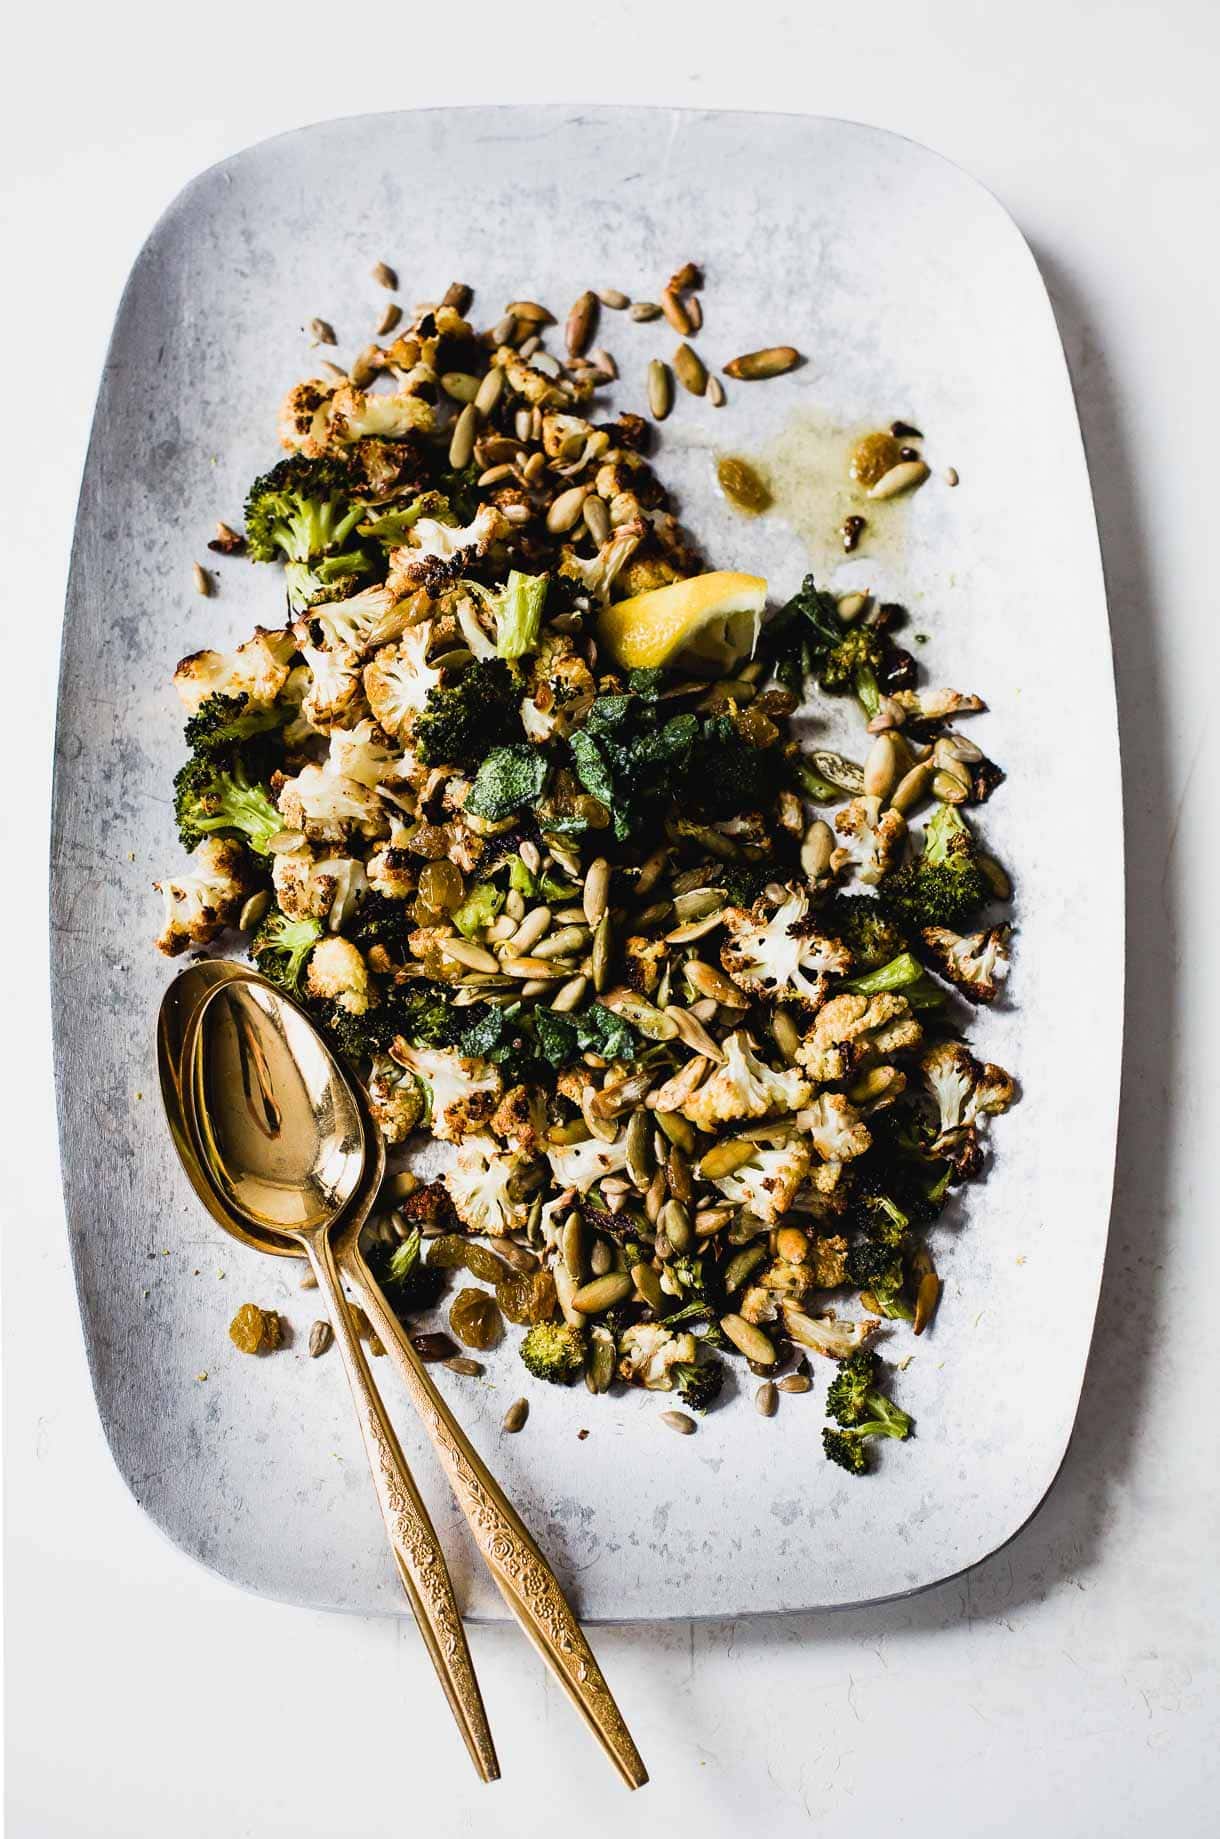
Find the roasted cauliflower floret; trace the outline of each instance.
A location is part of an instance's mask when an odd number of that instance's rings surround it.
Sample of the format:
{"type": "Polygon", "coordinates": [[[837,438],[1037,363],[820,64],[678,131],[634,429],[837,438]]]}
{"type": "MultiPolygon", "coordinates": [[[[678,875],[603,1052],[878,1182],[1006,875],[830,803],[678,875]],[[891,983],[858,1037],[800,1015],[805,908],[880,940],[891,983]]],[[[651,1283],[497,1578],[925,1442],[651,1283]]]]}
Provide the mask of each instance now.
{"type": "Polygon", "coordinates": [[[583,1193],[606,1175],[616,1174],[626,1167],[626,1135],[625,1130],[615,1142],[609,1143],[595,1137],[572,1145],[548,1145],[545,1152],[557,1184],[562,1188],[573,1187],[583,1193]]]}
{"type": "Polygon", "coordinates": [[[272,858],[272,877],[277,903],[283,913],[293,919],[313,917],[328,921],[331,931],[339,931],[356,908],[367,886],[365,869],[358,860],[340,854],[317,858],[307,849],[275,854],[272,858]]]}
{"type": "Polygon", "coordinates": [[[809,1082],[793,1067],[776,1073],[755,1057],[746,1035],[739,1031],[727,1037],[723,1044],[725,1059],[681,1107],[686,1117],[700,1129],[714,1134],[718,1124],[735,1120],[779,1115],[799,1109],[810,1096],[809,1082]]]}
{"type": "Polygon", "coordinates": [[[1016,1096],[1015,1082],[1005,1070],[994,1064],[978,1062],[961,1041],[948,1041],[933,1046],[921,1059],[921,1071],[938,1109],[941,1139],[949,1138],[954,1131],[980,1124],[988,1115],[1001,1113],[1010,1107],[1016,1096]]]}
{"type": "Polygon", "coordinates": [[[640,935],[631,935],[624,941],[623,954],[626,980],[635,990],[650,996],[659,984],[669,949],[664,940],[640,935]]]}
{"type": "Polygon", "coordinates": [[[319,939],[309,958],[305,981],[308,994],[316,999],[333,1002],[352,1015],[364,1014],[376,1001],[376,992],[370,981],[368,968],[360,951],[352,942],[338,935],[319,939]]]}
{"type": "Polygon", "coordinates": [[[287,681],[297,642],[292,631],[259,629],[230,655],[207,649],[183,658],[175,669],[174,682],[187,713],[194,714],[206,698],[218,692],[233,697],[245,695],[248,709],[267,708],[279,698],[287,681]]]}
{"type": "Polygon", "coordinates": [[[659,1324],[641,1323],[626,1328],[618,1343],[618,1374],[627,1382],[652,1390],[671,1391],[675,1384],[674,1368],[679,1364],[695,1361],[697,1353],[695,1338],[689,1331],[675,1334],[659,1324]]]}
{"type": "Polygon", "coordinates": [[[340,776],[372,790],[382,785],[394,784],[402,779],[409,765],[402,753],[387,744],[387,737],[371,719],[365,719],[352,728],[336,729],[330,736],[328,762],[340,776]]]}
{"type": "Polygon", "coordinates": [[[388,584],[372,586],[343,600],[324,604],[311,609],[294,629],[300,642],[312,642],[328,650],[344,650],[362,658],[371,652],[398,639],[407,627],[414,609],[412,599],[396,592],[388,584]]]}
{"type": "Polygon", "coordinates": [[[784,1325],[791,1339],[800,1345],[829,1358],[844,1360],[871,1340],[880,1326],[878,1319],[867,1317],[859,1321],[843,1320],[825,1316],[810,1316],[792,1304],[784,1304],[781,1311],[784,1325]]]}
{"type": "Polygon", "coordinates": [[[1009,971],[1008,926],[1001,925],[963,936],[945,927],[931,926],[922,929],[923,941],[940,974],[955,985],[971,1000],[983,1003],[993,1003],[1009,971]]]}
{"type": "Polygon", "coordinates": [[[281,444],[287,449],[299,452],[310,458],[321,457],[328,445],[331,402],[334,391],[333,383],[319,379],[297,383],[285,396],[279,412],[279,429],[281,444]]]}
{"type": "Polygon", "coordinates": [[[641,520],[633,520],[613,530],[594,558],[588,559],[579,556],[571,545],[565,545],[561,551],[559,573],[578,581],[585,590],[603,605],[609,603],[617,577],[646,534],[646,526],[641,520]]]}
{"type": "Polygon", "coordinates": [[[222,930],[235,925],[243,904],[251,888],[244,849],[236,840],[215,836],[205,838],[194,852],[191,869],[187,873],[152,884],[164,899],[164,923],[156,942],[159,951],[173,957],[192,946],[202,946],[211,942],[222,930]]]}
{"type": "Polygon", "coordinates": [[[744,1207],[764,1223],[773,1224],[790,1208],[811,1166],[811,1148],[804,1139],[798,1137],[776,1147],[760,1146],[751,1160],[731,1173],[716,1180],[715,1185],[731,1204],[744,1207]]]}
{"type": "Polygon", "coordinates": [[[385,844],[369,856],[365,865],[368,886],[385,897],[392,899],[407,899],[416,891],[418,860],[406,849],[385,844]]]}
{"type": "Polygon", "coordinates": [[[839,835],[851,839],[850,855],[855,862],[860,880],[869,885],[877,885],[900,860],[907,833],[906,819],[896,811],[888,810],[874,817],[866,798],[854,798],[835,815],[835,828],[839,835]]]}
{"type": "Polygon", "coordinates": [[[320,732],[360,719],[363,709],[362,681],[359,656],[344,645],[331,650],[303,646],[302,654],[309,671],[309,681],[300,705],[305,720],[320,732]]]}
{"type": "Polygon", "coordinates": [[[846,1259],[849,1241],[842,1235],[825,1235],[812,1238],[808,1255],[808,1262],[813,1274],[813,1288],[818,1289],[835,1288],[847,1282],[846,1259]]]}
{"type": "Polygon", "coordinates": [[[418,587],[437,588],[465,573],[497,542],[503,541],[510,528],[502,513],[494,505],[482,504],[467,527],[448,524],[433,518],[419,518],[411,532],[412,542],[392,551],[390,557],[390,581],[407,593],[418,587]]]}
{"type": "Polygon", "coordinates": [[[823,1001],[831,975],[844,975],[851,967],[851,954],[841,942],[818,931],[810,915],[808,898],[802,889],[790,889],[781,905],[772,912],[762,901],[749,911],[730,905],[721,916],[731,937],[721,950],[721,962],[730,976],[746,991],[771,997],[792,993],[815,1005],[823,1001]]]}
{"type": "Polygon", "coordinates": [[[897,690],[893,698],[907,713],[921,720],[940,720],[950,715],[983,711],[987,705],[976,695],[962,693],[950,688],[943,689],[897,690]]]}
{"type": "Polygon", "coordinates": [[[493,1134],[510,1142],[515,1148],[532,1153],[538,1149],[547,1124],[545,1092],[541,1088],[518,1084],[505,1093],[491,1119],[490,1127],[493,1134]]]}
{"type": "Polygon", "coordinates": [[[465,1139],[442,1177],[459,1218],[472,1232],[501,1237],[524,1228],[528,1217],[529,1202],[520,1192],[522,1181],[530,1166],[527,1158],[518,1152],[504,1148],[488,1135],[472,1135],[465,1139]]]}
{"type": "Polygon", "coordinates": [[[371,1112],[388,1144],[395,1145],[403,1143],[421,1122],[425,1108],[424,1094],[412,1071],[399,1066],[389,1055],[379,1054],[374,1057],[366,1089],[371,1112]]]}
{"type": "Polygon", "coordinates": [[[923,1032],[904,997],[888,991],[869,996],[856,992],[844,992],[830,999],[817,1014],[813,1029],[798,1051],[798,1061],[815,1083],[840,1081],[897,1052],[919,1046],[923,1032]]]}
{"type": "Polygon", "coordinates": [[[429,621],[406,630],[396,644],[379,649],[364,668],[363,681],[365,695],[375,717],[385,731],[402,742],[406,741],[416,717],[423,708],[431,690],[441,685],[442,673],[429,667],[427,660],[431,629],[429,621]]]}
{"type": "Polygon", "coordinates": [[[327,437],[330,444],[346,445],[365,438],[400,439],[416,431],[428,434],[436,427],[436,417],[432,406],[406,389],[393,393],[367,392],[350,385],[341,385],[329,400],[327,437]]]}
{"type": "Polygon", "coordinates": [[[855,1108],[843,1094],[831,1092],[817,1094],[798,1116],[798,1126],[809,1138],[820,1159],[824,1162],[851,1160],[864,1154],[872,1144],[871,1133],[855,1108]]]}
{"type": "Polygon", "coordinates": [[[552,736],[566,739],[587,715],[596,694],[595,681],[585,661],[577,655],[572,639],[566,635],[550,634],[543,636],[536,653],[530,659],[527,694],[521,706],[521,721],[526,734],[532,741],[544,741],[552,736]]]}
{"type": "Polygon", "coordinates": [[[299,831],[312,841],[340,843],[357,833],[370,837],[384,836],[390,828],[384,804],[368,786],[343,776],[329,760],[325,765],[306,764],[295,777],[286,779],[279,789],[277,803],[286,828],[299,831]]]}
{"type": "Polygon", "coordinates": [[[424,1082],[429,1096],[429,1127],[435,1138],[456,1143],[476,1132],[485,1134],[500,1097],[503,1081],[496,1067],[480,1058],[466,1058],[450,1050],[419,1048],[398,1037],[390,1050],[396,1062],[406,1067],[424,1082]]]}

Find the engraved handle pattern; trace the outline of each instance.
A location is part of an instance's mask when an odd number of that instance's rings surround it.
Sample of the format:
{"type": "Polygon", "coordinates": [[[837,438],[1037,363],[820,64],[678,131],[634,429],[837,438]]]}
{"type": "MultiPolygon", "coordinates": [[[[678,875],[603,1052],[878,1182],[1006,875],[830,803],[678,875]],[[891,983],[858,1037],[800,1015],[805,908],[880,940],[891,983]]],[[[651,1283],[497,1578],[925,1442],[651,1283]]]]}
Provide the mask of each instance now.
{"type": "Polygon", "coordinates": [[[343,1246],[343,1268],[360,1289],[374,1328],[391,1354],[434,1445],[479,1548],[508,1603],[629,1786],[639,1787],[649,1779],[645,1767],[597,1662],[550,1566],[453,1416],[393,1312],[389,1309],[357,1246],[343,1246]]]}
{"type": "Polygon", "coordinates": [[[308,1245],[312,1267],[326,1301],[338,1348],[343,1358],[385,1526],[403,1585],[431,1658],[479,1775],[487,1782],[499,1778],[499,1766],[444,1555],[424,1503],[416,1487],[373,1380],[341,1288],[332,1250],[323,1234],[308,1245]]]}

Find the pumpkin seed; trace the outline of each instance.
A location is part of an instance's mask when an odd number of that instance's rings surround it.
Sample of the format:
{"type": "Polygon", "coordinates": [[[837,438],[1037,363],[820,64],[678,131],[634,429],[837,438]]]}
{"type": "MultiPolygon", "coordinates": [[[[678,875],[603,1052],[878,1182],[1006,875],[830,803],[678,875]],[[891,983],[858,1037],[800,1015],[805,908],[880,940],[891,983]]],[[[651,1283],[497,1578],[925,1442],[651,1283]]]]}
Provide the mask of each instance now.
{"type": "Polygon", "coordinates": [[[386,262],[378,261],[371,271],[372,278],[381,286],[390,291],[396,291],[398,287],[398,278],[396,273],[386,262]]]}
{"type": "Polygon", "coordinates": [[[655,420],[662,421],[667,418],[672,407],[673,396],[672,375],[668,366],[656,358],[648,364],[647,387],[650,412],[655,420]]]}
{"type": "Polygon", "coordinates": [[[662,309],[659,304],[648,301],[637,301],[629,307],[629,317],[638,322],[646,322],[654,320],[661,316],[662,309]]]}
{"type": "Polygon", "coordinates": [[[615,1344],[613,1336],[604,1328],[596,1327],[591,1330],[591,1345],[585,1376],[586,1386],[591,1393],[598,1394],[607,1392],[613,1381],[615,1361],[615,1344]]]}
{"type": "Polygon", "coordinates": [[[571,1299],[572,1307],[581,1315],[600,1314],[626,1299],[634,1288],[630,1275],[624,1272],[612,1272],[594,1279],[577,1289],[571,1299]]]}
{"type": "Polygon", "coordinates": [[[560,1251],[565,1267],[577,1287],[584,1281],[586,1269],[585,1254],[585,1238],[583,1218],[579,1211],[574,1209],[567,1216],[560,1233],[560,1251]]]}
{"type": "Polygon", "coordinates": [[[519,1398],[508,1407],[502,1422],[502,1429],[509,1434],[521,1431],[529,1415],[529,1404],[527,1399],[519,1398]]]}
{"type": "Polygon", "coordinates": [[[808,1240],[806,1235],[801,1229],[786,1225],[778,1230],[775,1237],[775,1248],[778,1257],[785,1262],[799,1264],[804,1263],[808,1249],[808,1240]]]}
{"type": "Polygon", "coordinates": [[[491,367],[480,381],[474,400],[474,405],[483,419],[489,418],[500,400],[506,382],[505,373],[500,367],[491,367]]]}
{"type": "Polygon", "coordinates": [[[363,348],[351,365],[349,374],[352,384],[359,389],[364,389],[382,366],[383,354],[374,343],[363,348]]]}
{"type": "Polygon", "coordinates": [[[552,924],[552,913],[549,907],[543,905],[530,910],[511,934],[508,941],[517,955],[527,953],[542,940],[552,924]]]}
{"type": "Polygon", "coordinates": [[[668,1410],[660,1413],[660,1421],[678,1434],[688,1436],[695,1433],[697,1427],[694,1419],[687,1414],[677,1410],[668,1410]]]}
{"type": "Polygon", "coordinates": [[[456,470],[464,469],[471,461],[478,429],[478,411],[473,401],[463,407],[454,426],[449,447],[449,465],[456,470]]]}
{"type": "Polygon", "coordinates": [[[706,936],[723,925],[723,911],[724,901],[722,897],[718,900],[716,910],[697,919],[678,926],[664,935],[667,943],[678,944],[694,942],[706,936]]]}
{"type": "Polygon", "coordinates": [[[466,404],[474,401],[479,391],[480,379],[462,372],[446,372],[440,378],[442,390],[453,400],[466,404]]]}
{"type": "Polygon", "coordinates": [[[662,1208],[658,1220],[658,1228],[666,1235],[673,1250],[680,1254],[688,1248],[693,1237],[693,1228],[690,1214],[686,1206],[679,1199],[669,1199],[662,1208]]]}
{"type": "Polygon", "coordinates": [[[756,1392],[754,1401],[756,1410],[760,1415],[769,1418],[775,1416],[778,1406],[778,1395],[775,1383],[771,1381],[765,1381],[756,1392]]]}
{"type": "Polygon", "coordinates": [[[566,979],[570,974],[572,966],[566,965],[562,966],[552,961],[535,956],[514,956],[503,956],[497,967],[508,977],[522,981],[566,979]]]}
{"type": "Polygon", "coordinates": [[[733,1216],[733,1209],[728,1206],[703,1207],[696,1211],[693,1222],[696,1236],[700,1238],[709,1237],[723,1228],[733,1216]]]}
{"type": "Polygon", "coordinates": [[[594,990],[599,994],[606,989],[610,981],[611,959],[611,921],[609,912],[604,912],[594,931],[591,959],[591,971],[594,990]]]}
{"type": "Polygon", "coordinates": [[[441,943],[442,953],[469,969],[493,974],[501,971],[501,964],[491,952],[480,946],[457,936],[446,936],[441,943]]]}
{"type": "Polygon", "coordinates": [[[776,1352],[770,1339],[763,1331],[739,1315],[731,1313],[720,1318],[720,1328],[737,1349],[748,1359],[755,1361],[764,1366],[772,1366],[776,1360],[776,1352]]]}
{"type": "Polygon", "coordinates": [[[934,797],[944,804],[956,805],[965,802],[968,795],[968,790],[955,775],[943,770],[936,770],[932,776],[931,789],[934,797]]]}
{"type": "Polygon", "coordinates": [[[930,789],[935,769],[930,761],[924,761],[916,764],[903,776],[894,790],[890,801],[893,809],[904,815],[922,800],[930,789]]]}
{"type": "Polygon", "coordinates": [[[696,1145],[696,1133],[692,1124],[686,1118],[676,1111],[658,1110],[653,1113],[657,1125],[658,1146],[656,1151],[658,1158],[667,1157],[668,1153],[664,1148],[664,1142],[669,1142],[686,1154],[692,1154],[696,1145]]]}
{"type": "Polygon", "coordinates": [[[504,312],[516,319],[535,325],[547,326],[556,323],[554,315],[544,306],[532,300],[519,300],[508,303],[504,312]]]}
{"type": "Polygon", "coordinates": [[[578,298],[571,309],[565,327],[566,348],[570,357],[578,357],[586,350],[595,324],[598,306],[597,295],[587,289],[578,298]]]}
{"type": "Polygon", "coordinates": [[[702,396],[707,389],[708,373],[702,360],[692,348],[684,342],[676,350],[673,360],[673,367],[679,381],[688,392],[696,396],[702,396]]]}
{"type": "Polygon", "coordinates": [[[633,1183],[639,1190],[646,1190],[653,1177],[653,1164],[651,1152],[651,1127],[647,1111],[640,1109],[634,1112],[628,1123],[625,1147],[627,1169],[633,1183]]]}
{"type": "Polygon", "coordinates": [[[777,1007],[771,1018],[771,1034],[784,1058],[790,1063],[795,1064],[802,1038],[790,1013],[782,1007],[777,1007]]]}
{"type": "Polygon", "coordinates": [[[726,975],[699,958],[692,958],[682,967],[688,981],[700,994],[720,1003],[735,1007],[747,1007],[747,1000],[737,985],[726,975]]]}
{"type": "Polygon", "coordinates": [[[906,460],[888,469],[868,491],[868,498],[875,500],[887,500],[918,487],[924,483],[929,476],[929,467],[921,460],[906,460]]]}
{"type": "Polygon", "coordinates": [[[580,1006],[588,989],[588,977],[579,974],[563,985],[552,1001],[551,1007],[554,1011],[562,1013],[571,1012],[580,1006]]]}
{"type": "Polygon", "coordinates": [[[742,1286],[754,1270],[767,1259],[766,1247],[757,1243],[746,1246],[734,1254],[725,1267],[723,1281],[725,1295],[731,1295],[742,1286]]]}
{"type": "Polygon", "coordinates": [[[917,1335],[922,1334],[934,1316],[942,1289],[941,1281],[935,1271],[927,1271],[920,1279],[916,1296],[913,1326],[913,1332],[917,1335]]]}
{"type": "Polygon", "coordinates": [[[894,788],[898,775],[898,754],[892,739],[887,732],[877,736],[865,760],[863,771],[863,788],[865,796],[884,800],[894,788]]]}
{"type": "Polygon", "coordinates": [[[595,495],[591,495],[585,498],[582,508],[584,521],[596,544],[600,547],[608,540],[611,529],[610,513],[603,500],[595,495]]]}
{"type": "Polygon", "coordinates": [[[266,847],[270,853],[281,854],[295,853],[306,847],[307,840],[303,832],[287,829],[275,832],[268,841],[266,847]]]}
{"type": "Polygon", "coordinates": [[[698,1171],[702,1180],[715,1180],[728,1175],[752,1159],[756,1152],[756,1145],[737,1139],[725,1139],[712,1145],[704,1154],[698,1166],[698,1171]]]}
{"type": "Polygon", "coordinates": [[[608,903],[611,875],[610,865],[605,857],[598,857],[590,865],[585,877],[582,898],[584,915],[590,927],[596,927],[606,912],[608,903]]]}
{"type": "Polygon", "coordinates": [[[981,853],[976,858],[980,870],[996,898],[1005,901],[1011,898],[1012,890],[1011,880],[999,862],[994,857],[981,853]]]}
{"type": "Polygon", "coordinates": [[[252,894],[243,904],[238,921],[238,929],[243,932],[250,932],[260,923],[270,907],[270,893],[265,889],[252,894]]]}
{"type": "Polygon", "coordinates": [[[332,1344],[334,1337],[331,1325],[328,1320],[318,1320],[311,1325],[308,1341],[308,1350],[310,1358],[317,1358],[324,1354],[332,1344]]]}
{"type": "Polygon", "coordinates": [[[687,1009],[674,1005],[664,1011],[672,1022],[676,1035],[687,1046],[697,1053],[705,1056],[717,1064],[724,1063],[725,1055],[698,1018],[687,1009]]]}
{"type": "Polygon", "coordinates": [[[765,348],[744,354],[732,360],[723,367],[725,374],[737,380],[763,380],[786,373],[800,362],[800,353],[794,347],[778,346],[765,348]]]}
{"type": "Polygon", "coordinates": [[[834,832],[826,821],[819,818],[812,822],[805,834],[800,855],[801,866],[809,881],[818,881],[827,871],[835,846],[834,832]]]}
{"type": "Polygon", "coordinates": [[[573,1298],[577,1287],[563,1263],[558,1263],[553,1267],[552,1274],[555,1285],[557,1298],[564,1321],[570,1326],[581,1327],[585,1322],[584,1316],[573,1308],[573,1298]]]}
{"type": "Polygon", "coordinates": [[[643,1301],[659,1316],[666,1312],[667,1301],[665,1293],[662,1288],[659,1276],[651,1264],[639,1261],[632,1268],[631,1275],[636,1291],[643,1301]]]}
{"type": "Polygon", "coordinates": [[[711,1065],[709,1060],[700,1055],[689,1060],[683,1068],[661,1087],[649,1095],[649,1107],[660,1114],[679,1111],[699,1086],[711,1065]]]}
{"type": "Polygon", "coordinates": [[[330,323],[319,317],[311,319],[309,329],[314,340],[318,344],[333,346],[337,343],[335,332],[330,323]]]}

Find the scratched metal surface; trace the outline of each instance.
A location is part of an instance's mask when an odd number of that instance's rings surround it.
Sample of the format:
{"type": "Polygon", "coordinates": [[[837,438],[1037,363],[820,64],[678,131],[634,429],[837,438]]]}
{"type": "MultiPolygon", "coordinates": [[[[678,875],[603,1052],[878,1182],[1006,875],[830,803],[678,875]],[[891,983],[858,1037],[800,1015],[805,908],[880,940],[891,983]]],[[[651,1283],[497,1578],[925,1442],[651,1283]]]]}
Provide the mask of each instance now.
{"type": "MultiPolygon", "coordinates": [[[[362,1611],[402,1612],[337,1363],[304,1356],[313,1307],[289,1266],[217,1240],[179,1173],[155,1097],[153,1018],[169,969],[150,947],[159,919],[150,881],[179,862],[168,797],[182,720],[167,680],[176,657],[280,617],[271,573],[227,565],[217,599],[196,598],[189,576],[218,515],[237,517],[247,481],[273,457],[275,403],[311,363],[303,325],[318,312],[335,322],[349,356],[368,339],[383,298],[367,276],[376,258],[398,265],[407,302],[468,279],[484,321],[522,293],[564,309],[590,283],[653,298],[670,269],[692,254],[707,267],[705,353],[716,362],[764,342],[796,342],[810,361],[782,382],[734,387],[722,412],[684,398],[663,431],[659,467],[710,559],[767,575],[777,599],[796,586],[833,506],[809,471],[778,515],[751,522],[728,513],[713,484],[716,451],[838,453],[843,429],[908,415],[926,431],[930,458],[961,471],[956,493],[936,481],[878,526],[840,576],[909,605],[931,678],[984,693],[993,707],[974,730],[1011,775],[985,812],[985,836],[1019,878],[1013,1000],[978,1021],[977,1041],[1022,1079],[1024,1100],[998,1127],[992,1174],[935,1235],[947,1289],[939,1320],[896,1386],[920,1433],[858,1485],[821,1460],[822,1386],[761,1422],[743,1386],[686,1441],[656,1423],[665,1400],[638,1393],[598,1400],[534,1385],[507,1344],[477,1384],[440,1372],[473,1436],[543,1542],[583,1616],[596,1620],[761,1613],[884,1598],[916,1590],[980,1560],[1021,1528],[1053,1480],[1072,1426],[1104,1255],[1117,1109],[1122,984],[1120,791],[1104,592],[1081,440],[1051,310],[1029,251],[999,205],[972,180],[925,149],[878,131],[823,119],[550,108],[403,113],[314,127],[255,148],[200,176],[166,212],[134,265],[104,372],[79,508],[64,638],[53,842],[53,971],[64,1184],[81,1313],[99,1411],[116,1461],[135,1497],[178,1545],[240,1584],[290,1600],[362,1611]],[[289,1350],[258,1363],[231,1352],[226,1323],[248,1297],[282,1309],[296,1332],[289,1350]],[[500,1437],[504,1405],[522,1391],[533,1401],[526,1433],[500,1437]],[[1094,792],[1087,831],[1060,794],[1087,775],[1094,792]],[[1089,680],[1091,697],[1068,704],[1064,685],[1089,680]]],[[[451,1552],[459,1595],[473,1617],[500,1618],[503,1609],[405,1407],[396,1416],[451,1552]]],[[[675,343],[668,331],[607,314],[602,332],[623,366],[617,403],[642,407],[644,365],[675,343]]]]}

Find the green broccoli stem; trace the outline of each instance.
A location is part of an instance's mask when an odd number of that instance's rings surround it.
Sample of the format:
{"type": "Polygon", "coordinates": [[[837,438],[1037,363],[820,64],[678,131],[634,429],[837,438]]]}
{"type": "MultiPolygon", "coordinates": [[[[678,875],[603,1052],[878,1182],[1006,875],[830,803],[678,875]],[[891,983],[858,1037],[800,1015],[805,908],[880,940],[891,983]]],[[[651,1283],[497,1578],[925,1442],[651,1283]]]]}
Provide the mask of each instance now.
{"type": "Polygon", "coordinates": [[[497,605],[497,651],[501,658],[511,661],[521,658],[537,648],[549,577],[524,574],[514,569],[510,573],[497,605]]]}

